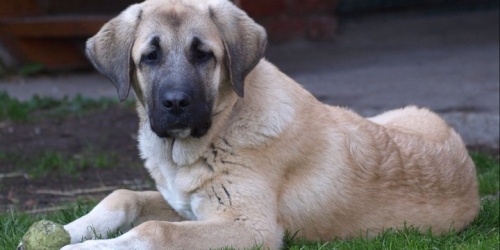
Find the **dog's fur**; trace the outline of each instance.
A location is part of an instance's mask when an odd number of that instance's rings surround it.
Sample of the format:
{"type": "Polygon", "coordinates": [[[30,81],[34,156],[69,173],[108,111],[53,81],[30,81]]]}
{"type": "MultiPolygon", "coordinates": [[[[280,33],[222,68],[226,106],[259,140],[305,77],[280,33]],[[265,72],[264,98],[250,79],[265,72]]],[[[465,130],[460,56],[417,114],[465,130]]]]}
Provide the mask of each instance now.
{"type": "Polygon", "coordinates": [[[132,6],[106,24],[87,44],[87,54],[98,70],[110,78],[117,88],[120,99],[126,99],[131,85],[138,100],[137,110],[140,118],[139,147],[147,169],[155,180],[159,191],[141,192],[118,190],[109,195],[88,214],[65,226],[71,237],[71,244],[63,249],[203,249],[224,247],[249,248],[256,245],[272,249],[280,248],[285,231],[310,240],[327,240],[374,236],[388,228],[418,227],[422,232],[431,228],[434,234],[463,230],[478,214],[479,202],[475,168],[459,135],[435,114],[425,109],[408,107],[365,119],[348,110],[323,104],[266,60],[262,59],[266,42],[265,31],[232,3],[224,0],[149,0],[132,6]],[[92,237],[94,231],[103,236],[117,228],[127,233],[115,239],[80,241],[92,237]],[[164,100],[190,101],[180,105],[178,114],[164,100]]]}

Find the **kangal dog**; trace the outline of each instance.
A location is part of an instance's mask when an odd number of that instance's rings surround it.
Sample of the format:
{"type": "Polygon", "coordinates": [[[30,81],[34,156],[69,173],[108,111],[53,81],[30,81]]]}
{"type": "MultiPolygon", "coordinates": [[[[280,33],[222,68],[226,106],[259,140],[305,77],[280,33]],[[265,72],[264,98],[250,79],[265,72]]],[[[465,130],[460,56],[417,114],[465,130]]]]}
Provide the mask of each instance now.
{"type": "Polygon", "coordinates": [[[146,167],[156,182],[158,191],[137,192],[124,190],[115,191],[98,204],[90,213],[64,226],[71,236],[71,244],[62,249],[203,249],[224,247],[249,248],[256,246],[273,249],[280,248],[285,230],[310,240],[327,240],[374,236],[388,228],[412,226],[438,234],[462,230],[473,221],[478,212],[479,204],[475,167],[459,135],[435,114],[425,109],[410,107],[390,111],[375,117],[364,118],[346,109],[325,105],[263,58],[266,42],[266,31],[228,0],[148,0],[131,6],[104,25],[96,35],[88,40],[86,51],[94,66],[116,86],[120,100],[126,99],[131,87],[137,98],[137,109],[140,120],[138,136],[140,152],[146,167]],[[126,233],[114,239],[80,241],[96,233],[103,235],[118,228],[126,233]]]}

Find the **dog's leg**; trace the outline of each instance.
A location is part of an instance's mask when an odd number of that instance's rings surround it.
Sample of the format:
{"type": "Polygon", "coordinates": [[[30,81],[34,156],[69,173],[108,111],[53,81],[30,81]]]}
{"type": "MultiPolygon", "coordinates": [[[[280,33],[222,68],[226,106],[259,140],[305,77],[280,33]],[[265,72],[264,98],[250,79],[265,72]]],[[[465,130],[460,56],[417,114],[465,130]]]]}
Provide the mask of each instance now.
{"type": "Polygon", "coordinates": [[[82,240],[91,239],[96,235],[106,239],[108,232],[113,232],[119,229],[123,232],[127,231],[143,222],[151,220],[180,221],[184,219],[174,211],[157,191],[146,191],[140,192],[125,190],[116,190],[104,199],[91,211],[86,215],[64,226],[65,230],[70,234],[72,244],[81,242],[82,240]]]}
{"type": "Polygon", "coordinates": [[[283,231],[276,227],[261,228],[262,224],[257,223],[254,221],[237,221],[226,219],[213,219],[205,221],[163,222],[157,221],[148,221],[132,229],[128,232],[115,239],[101,240],[92,240],[84,242],[80,244],[66,246],[61,250],[83,250],[112,249],[116,250],[135,249],[216,249],[227,247],[231,247],[237,249],[247,249],[256,246],[262,249],[276,249],[280,247],[282,239],[283,231]]]}

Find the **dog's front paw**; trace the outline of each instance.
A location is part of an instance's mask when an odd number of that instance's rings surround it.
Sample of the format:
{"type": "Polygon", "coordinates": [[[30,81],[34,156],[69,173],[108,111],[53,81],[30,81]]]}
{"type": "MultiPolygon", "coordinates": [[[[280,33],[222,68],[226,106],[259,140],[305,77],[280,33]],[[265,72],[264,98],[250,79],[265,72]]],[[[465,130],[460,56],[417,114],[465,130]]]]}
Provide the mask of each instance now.
{"type": "Polygon", "coordinates": [[[20,243],[17,248],[17,250],[58,250],[62,247],[70,243],[70,237],[69,233],[65,231],[62,225],[50,221],[44,220],[36,222],[31,226],[23,237],[20,243]]]}

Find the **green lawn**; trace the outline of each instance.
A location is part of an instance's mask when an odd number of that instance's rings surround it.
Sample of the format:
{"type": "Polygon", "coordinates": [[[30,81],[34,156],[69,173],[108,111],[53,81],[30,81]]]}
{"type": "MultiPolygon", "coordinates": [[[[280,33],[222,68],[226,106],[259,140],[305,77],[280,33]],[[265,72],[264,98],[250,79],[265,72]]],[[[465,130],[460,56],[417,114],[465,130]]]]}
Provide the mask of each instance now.
{"type": "MultiPolygon", "coordinates": [[[[498,197],[499,187],[499,175],[500,169],[498,159],[481,153],[471,153],[477,166],[480,183],[480,192],[483,197],[481,211],[478,217],[469,228],[458,234],[452,232],[442,236],[433,236],[429,233],[422,234],[411,228],[399,231],[388,230],[374,239],[367,240],[363,238],[346,241],[318,242],[306,242],[288,235],[285,240],[285,249],[295,250],[304,249],[486,249],[499,249],[499,208],[499,201],[498,197]]],[[[14,249],[29,226],[34,222],[41,219],[48,219],[62,224],[67,223],[88,212],[96,203],[87,201],[69,205],[68,209],[48,214],[32,216],[28,214],[12,212],[5,214],[0,214],[0,249],[14,249]]]]}
{"type": "Polygon", "coordinates": [[[119,156],[113,152],[104,152],[95,150],[90,147],[87,147],[82,150],[81,154],[70,156],[66,156],[59,152],[52,150],[43,150],[38,154],[29,155],[29,157],[20,152],[8,153],[0,151],[0,163],[3,160],[8,160],[14,163],[17,168],[26,172],[30,178],[35,179],[41,177],[45,177],[51,173],[57,172],[67,176],[77,177],[80,173],[86,169],[102,169],[114,167],[119,156]]]}
{"type": "MultiPolygon", "coordinates": [[[[0,91],[0,120],[8,120],[18,122],[33,120],[40,118],[44,118],[59,117],[71,115],[82,115],[94,110],[104,110],[113,105],[117,105],[118,101],[111,98],[101,98],[96,100],[78,95],[72,98],[54,99],[56,98],[42,97],[36,96],[26,101],[20,101],[14,98],[10,97],[7,93],[0,91]]],[[[126,106],[134,106],[134,100],[128,100],[124,102],[126,106]]]]}

